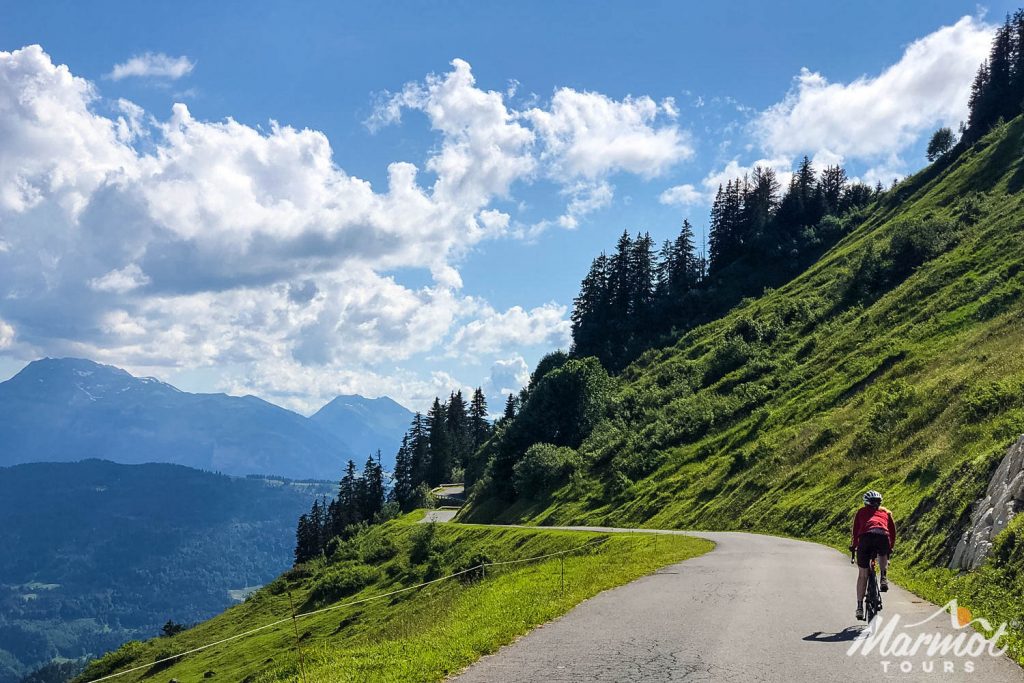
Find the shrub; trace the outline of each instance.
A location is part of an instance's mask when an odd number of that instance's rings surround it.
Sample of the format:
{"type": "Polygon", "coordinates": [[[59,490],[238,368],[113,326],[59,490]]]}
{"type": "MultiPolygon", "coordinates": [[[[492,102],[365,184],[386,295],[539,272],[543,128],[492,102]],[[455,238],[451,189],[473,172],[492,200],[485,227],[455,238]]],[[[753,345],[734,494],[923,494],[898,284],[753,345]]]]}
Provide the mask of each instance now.
{"type": "Polygon", "coordinates": [[[79,678],[86,680],[91,680],[109,675],[127,664],[135,662],[140,659],[146,647],[141,641],[129,641],[116,650],[109,652],[100,658],[90,663],[79,678]]]}
{"type": "Polygon", "coordinates": [[[902,220],[895,223],[892,229],[892,236],[888,254],[892,264],[893,274],[897,277],[908,274],[921,265],[947,251],[955,245],[959,237],[956,224],[944,220],[932,219],[927,221],[909,220],[902,220]]]}
{"type": "Polygon", "coordinates": [[[748,343],[740,336],[731,334],[719,345],[712,351],[707,361],[704,381],[705,385],[710,385],[730,372],[742,366],[754,355],[754,351],[748,343]]]}
{"type": "Polygon", "coordinates": [[[477,551],[461,560],[453,569],[453,573],[467,572],[458,577],[459,581],[465,583],[471,583],[483,579],[486,574],[486,570],[483,565],[493,562],[493,558],[483,551],[477,551]]]}
{"type": "Polygon", "coordinates": [[[342,565],[333,567],[315,581],[313,588],[310,593],[309,602],[317,604],[328,604],[354,594],[376,581],[381,574],[377,568],[354,563],[346,563],[342,565]]]}
{"type": "Polygon", "coordinates": [[[409,555],[410,562],[415,565],[423,564],[437,547],[436,528],[434,523],[430,523],[418,526],[411,536],[411,543],[409,555]]]}
{"type": "Polygon", "coordinates": [[[1010,408],[1017,402],[1017,398],[1020,388],[1007,381],[1001,382],[991,382],[972,388],[966,392],[962,404],[962,412],[966,422],[977,421],[1010,408]]]}
{"type": "Polygon", "coordinates": [[[514,465],[514,479],[516,493],[521,496],[540,497],[552,491],[567,481],[571,473],[579,465],[579,457],[573,449],[540,442],[531,446],[520,461],[514,465]]]}
{"type": "Polygon", "coordinates": [[[359,548],[359,556],[363,563],[374,565],[383,563],[394,557],[397,553],[397,548],[390,538],[378,533],[367,534],[360,539],[359,548]]]}
{"type": "Polygon", "coordinates": [[[188,627],[183,624],[181,624],[169,619],[163,626],[161,629],[161,637],[172,637],[187,630],[188,627]]]}

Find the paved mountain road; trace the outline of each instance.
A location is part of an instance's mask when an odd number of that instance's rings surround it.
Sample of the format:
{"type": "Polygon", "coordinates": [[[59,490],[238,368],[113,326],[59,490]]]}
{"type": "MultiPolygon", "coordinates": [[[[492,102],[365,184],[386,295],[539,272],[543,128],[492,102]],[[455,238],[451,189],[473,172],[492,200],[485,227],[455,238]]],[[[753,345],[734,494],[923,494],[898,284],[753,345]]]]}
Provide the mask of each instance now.
{"type": "MultiPolygon", "coordinates": [[[[715,550],[589,599],[568,613],[481,660],[450,680],[460,683],[530,681],[556,682],[769,681],[974,681],[981,682],[1024,681],[1024,671],[1005,656],[928,656],[924,647],[914,656],[879,655],[878,648],[869,656],[846,654],[865,626],[853,618],[855,569],[840,552],[814,543],[747,533],[721,532],[691,532],[716,542],[715,550]]],[[[928,619],[938,608],[895,586],[885,596],[884,618],[901,617],[890,643],[903,631],[913,638],[926,633],[973,634],[973,629],[956,630],[946,614],[909,630],[903,626],[928,619]]]]}

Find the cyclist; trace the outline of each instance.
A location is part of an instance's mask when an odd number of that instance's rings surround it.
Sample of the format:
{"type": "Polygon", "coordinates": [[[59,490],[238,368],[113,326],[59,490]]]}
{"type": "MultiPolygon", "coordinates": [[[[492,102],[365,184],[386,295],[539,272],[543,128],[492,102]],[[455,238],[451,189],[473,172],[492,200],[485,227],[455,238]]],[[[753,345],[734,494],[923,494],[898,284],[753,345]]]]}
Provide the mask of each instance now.
{"type": "Polygon", "coordinates": [[[872,557],[877,555],[881,572],[880,591],[888,591],[887,570],[888,561],[896,542],[896,527],[890,511],[881,506],[883,495],[873,489],[863,495],[864,506],[856,513],[852,533],[851,551],[855,550],[859,569],[857,581],[857,601],[856,618],[864,621],[864,601],[872,557]]]}

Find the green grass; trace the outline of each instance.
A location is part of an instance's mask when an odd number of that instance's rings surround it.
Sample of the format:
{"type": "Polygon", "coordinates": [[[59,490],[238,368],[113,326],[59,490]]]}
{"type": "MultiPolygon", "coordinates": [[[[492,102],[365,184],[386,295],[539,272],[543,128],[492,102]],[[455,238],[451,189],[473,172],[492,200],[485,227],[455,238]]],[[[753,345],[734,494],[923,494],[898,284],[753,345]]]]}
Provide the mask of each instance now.
{"type": "MultiPolygon", "coordinates": [[[[347,681],[438,681],[599,592],[628,582],[667,564],[689,558],[712,549],[712,543],[698,538],[644,534],[608,534],[531,529],[495,528],[456,524],[415,524],[416,514],[370,529],[337,548],[330,559],[323,559],[290,571],[236,607],[177,636],[129,644],[91,664],[80,682],[156,660],[290,616],[293,602],[301,613],[379,595],[477,565],[573,550],[559,558],[488,568],[482,577],[474,573],[389,597],[321,613],[296,621],[307,683],[347,681]]],[[[148,668],[113,680],[122,681],[178,680],[182,683],[203,680],[208,671],[214,680],[248,681],[252,683],[302,680],[294,626],[288,623],[186,657],[167,666],[148,668]]]]}
{"type": "Polygon", "coordinates": [[[543,525],[591,524],[661,528],[744,529],[802,537],[845,548],[853,514],[868,487],[882,490],[903,534],[894,568],[904,582],[940,604],[955,596],[979,617],[1017,622],[1013,652],[1020,660],[1024,603],[1024,536],[1007,529],[987,566],[978,572],[960,575],[944,569],[967,523],[971,504],[981,496],[996,465],[1024,427],[1024,192],[1024,121],[1018,119],[996,129],[957,158],[944,159],[905,181],[850,221],[852,230],[809,269],[784,286],[742,303],[721,319],[687,333],[672,346],[647,352],[621,374],[611,409],[578,450],[582,465],[566,485],[544,501],[519,500],[510,506],[475,496],[460,518],[467,521],[522,521],[543,525]],[[955,238],[918,267],[866,296],[850,296],[860,262],[869,249],[883,254],[903,225],[953,227],[955,238]]]}

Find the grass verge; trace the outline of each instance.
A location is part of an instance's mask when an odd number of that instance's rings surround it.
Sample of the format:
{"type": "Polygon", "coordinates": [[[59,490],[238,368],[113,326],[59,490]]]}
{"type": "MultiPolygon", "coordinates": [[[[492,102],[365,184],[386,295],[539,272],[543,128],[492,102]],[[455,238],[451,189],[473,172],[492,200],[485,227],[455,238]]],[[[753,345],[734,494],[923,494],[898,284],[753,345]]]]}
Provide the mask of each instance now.
{"type": "Polygon", "coordinates": [[[147,663],[290,616],[293,603],[300,613],[380,595],[488,562],[503,562],[571,550],[562,556],[518,564],[492,566],[419,589],[310,616],[161,665],[151,666],[115,679],[117,683],[176,679],[181,683],[213,679],[265,683],[290,680],[317,683],[349,681],[438,681],[594,595],[645,575],[662,566],[704,553],[714,544],[692,537],[499,528],[455,524],[414,524],[415,515],[365,530],[335,547],[330,557],[293,569],[226,613],[173,637],[130,643],[92,663],[78,681],[85,681],[147,663]]]}

